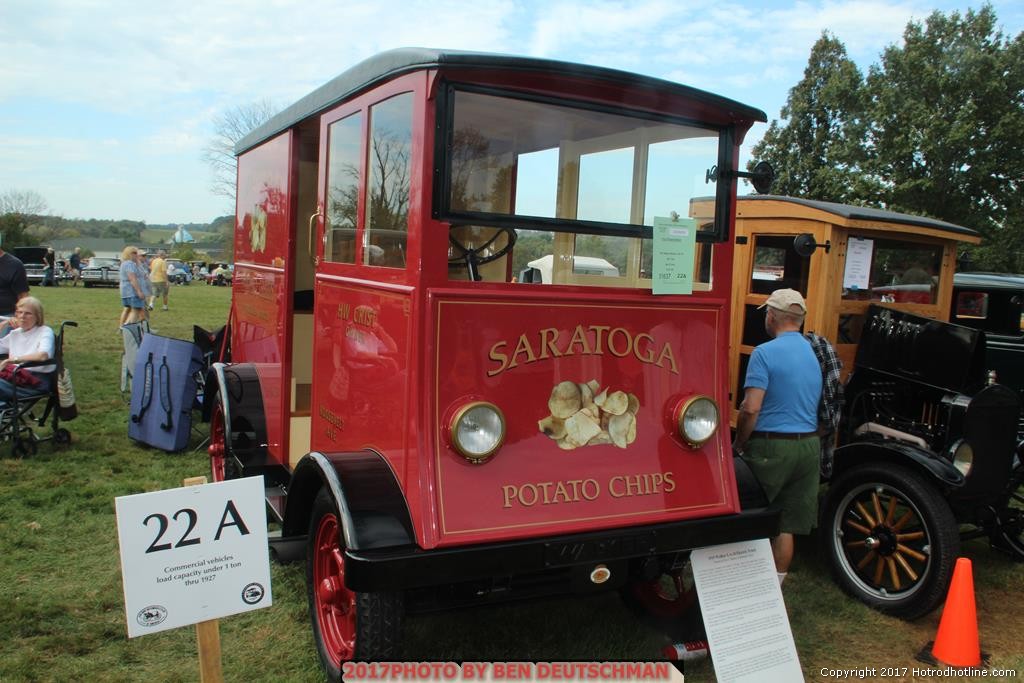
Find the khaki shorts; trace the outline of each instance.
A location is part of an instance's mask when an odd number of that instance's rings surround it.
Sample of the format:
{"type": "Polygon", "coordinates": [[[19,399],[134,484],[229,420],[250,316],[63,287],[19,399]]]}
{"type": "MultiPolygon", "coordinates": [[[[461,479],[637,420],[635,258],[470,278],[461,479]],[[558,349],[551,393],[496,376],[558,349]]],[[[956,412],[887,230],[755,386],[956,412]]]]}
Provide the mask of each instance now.
{"type": "Polygon", "coordinates": [[[167,294],[169,290],[168,284],[165,280],[161,282],[151,282],[153,294],[155,296],[163,296],[167,294]]]}
{"type": "Polygon", "coordinates": [[[795,440],[781,439],[751,438],[742,457],[757,477],[772,507],[781,511],[780,532],[794,534],[808,534],[816,526],[819,477],[820,439],[815,436],[795,440]]]}

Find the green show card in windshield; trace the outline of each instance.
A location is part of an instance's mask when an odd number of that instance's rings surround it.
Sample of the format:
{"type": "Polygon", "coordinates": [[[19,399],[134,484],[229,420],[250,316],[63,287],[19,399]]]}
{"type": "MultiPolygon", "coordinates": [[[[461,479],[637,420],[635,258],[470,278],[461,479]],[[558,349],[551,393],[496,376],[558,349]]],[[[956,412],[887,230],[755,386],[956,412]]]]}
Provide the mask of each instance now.
{"type": "Polygon", "coordinates": [[[661,294],[691,294],[693,287],[693,277],[697,224],[694,219],[674,217],[655,217],[653,223],[653,240],[652,293],[656,295],[661,294]]]}

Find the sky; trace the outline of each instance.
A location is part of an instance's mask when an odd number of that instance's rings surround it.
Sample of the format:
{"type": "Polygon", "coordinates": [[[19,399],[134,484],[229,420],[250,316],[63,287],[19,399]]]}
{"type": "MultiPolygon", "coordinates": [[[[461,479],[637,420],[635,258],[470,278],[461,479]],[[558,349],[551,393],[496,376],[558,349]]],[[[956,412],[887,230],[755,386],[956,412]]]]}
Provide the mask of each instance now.
{"type": "MultiPolygon", "coordinates": [[[[899,43],[908,20],[923,21],[933,10],[962,12],[982,6],[980,0],[840,0],[811,2],[796,0],[639,0],[631,3],[588,0],[361,1],[357,0],[178,0],[168,3],[145,0],[0,0],[0,191],[34,191],[46,201],[51,214],[71,218],[142,220],[151,224],[205,222],[235,211],[229,200],[212,192],[212,173],[201,157],[212,137],[214,118],[232,108],[266,99],[283,108],[368,56],[394,47],[415,46],[497,52],[557,59],[622,69],[683,83],[753,105],[777,119],[790,89],[801,79],[811,47],[825,29],[838,38],[864,73],[888,45],[899,43]]],[[[1003,33],[1013,36],[1024,30],[1024,1],[992,0],[1003,33]]],[[[768,127],[759,123],[747,137],[742,154],[743,162],[768,127]]]]}

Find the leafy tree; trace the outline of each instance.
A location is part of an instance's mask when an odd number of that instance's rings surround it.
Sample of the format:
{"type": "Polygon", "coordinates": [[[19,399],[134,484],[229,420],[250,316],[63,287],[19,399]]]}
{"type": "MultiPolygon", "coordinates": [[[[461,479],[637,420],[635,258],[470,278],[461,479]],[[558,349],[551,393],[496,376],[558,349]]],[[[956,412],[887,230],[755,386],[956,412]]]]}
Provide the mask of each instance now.
{"type": "Polygon", "coordinates": [[[175,245],[170,255],[173,257],[180,259],[186,263],[197,259],[195,248],[192,244],[186,243],[175,245]]]}
{"type": "Polygon", "coordinates": [[[996,14],[988,4],[980,10],[946,15],[936,11],[923,23],[912,22],[905,28],[903,45],[886,48],[880,64],[871,68],[867,83],[872,96],[869,169],[881,182],[883,202],[890,208],[924,214],[978,230],[985,237],[985,246],[974,255],[977,266],[1001,270],[1024,270],[1024,208],[1020,194],[1024,173],[1024,33],[1009,41],[996,27],[996,14]]]}
{"type": "Polygon", "coordinates": [[[271,118],[279,108],[269,100],[262,100],[254,103],[231,107],[213,120],[213,136],[202,150],[202,159],[210,167],[213,174],[211,189],[215,194],[230,198],[233,202],[235,198],[237,161],[234,152],[235,144],[256,128],[271,118]]]}
{"type": "Polygon", "coordinates": [[[775,168],[777,176],[772,192],[776,194],[847,203],[863,199],[869,193],[860,170],[864,155],[865,113],[867,98],[861,73],[847,55],[845,46],[825,31],[812,48],[803,79],[791,89],[781,113],[785,123],[773,120],[765,136],[753,149],[754,161],[766,160],[775,168]]]}

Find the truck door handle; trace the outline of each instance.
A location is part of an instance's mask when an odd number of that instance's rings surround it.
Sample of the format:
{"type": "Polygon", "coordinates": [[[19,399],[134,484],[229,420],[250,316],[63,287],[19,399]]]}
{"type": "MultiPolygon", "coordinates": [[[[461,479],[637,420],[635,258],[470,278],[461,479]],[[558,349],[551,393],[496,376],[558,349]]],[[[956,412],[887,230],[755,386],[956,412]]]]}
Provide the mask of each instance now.
{"type": "Polygon", "coordinates": [[[308,247],[311,262],[315,265],[317,264],[317,259],[313,241],[313,236],[316,220],[321,214],[321,206],[318,205],[315,213],[310,216],[308,223],[308,234],[307,249],[308,247]]]}

